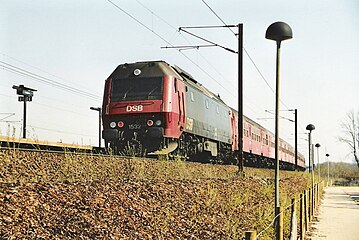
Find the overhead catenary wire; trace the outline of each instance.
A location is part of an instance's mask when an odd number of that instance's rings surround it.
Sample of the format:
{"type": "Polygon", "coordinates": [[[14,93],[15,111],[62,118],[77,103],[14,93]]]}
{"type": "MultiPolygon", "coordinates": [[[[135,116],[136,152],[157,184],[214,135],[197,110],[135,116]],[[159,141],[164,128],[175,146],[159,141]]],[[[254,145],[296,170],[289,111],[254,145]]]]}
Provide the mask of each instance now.
{"type": "Polygon", "coordinates": [[[63,133],[73,135],[87,137],[98,137],[94,135],[82,134],[77,133],[73,132],[64,131],[56,129],[46,128],[38,126],[31,125],[27,125],[30,127],[43,130],[46,131],[61,133],[63,133]]]}
{"type": "Polygon", "coordinates": [[[0,66],[3,70],[14,73],[15,74],[31,78],[37,81],[42,82],[51,86],[57,88],[70,92],[74,93],[78,95],[82,96],[96,100],[100,99],[100,96],[72,87],[56,81],[51,79],[32,72],[14,65],[7,63],[3,61],[0,61],[0,66]]]}
{"type": "MultiPolygon", "coordinates": [[[[255,68],[257,72],[258,72],[262,79],[269,88],[274,95],[275,93],[275,92],[261,71],[258,66],[250,55],[246,48],[243,45],[243,49],[246,55],[255,68]]],[[[227,25],[225,21],[215,12],[213,8],[210,7],[208,3],[204,0],[201,0],[212,13],[226,26],[227,25]]],[[[290,109],[284,102],[282,99],[279,99],[280,103],[288,110],[290,109]]],[[[239,36],[230,28],[228,28],[234,35],[237,39],[239,36]]],[[[298,123],[299,127],[303,129],[304,129],[299,122],[298,123]]]]}
{"type": "MultiPolygon", "coordinates": [[[[82,88],[87,88],[84,86],[80,85],[76,83],[74,83],[63,78],[55,75],[47,71],[33,65],[25,62],[22,60],[20,60],[12,56],[10,56],[4,53],[0,52],[0,56],[1,55],[12,60],[34,69],[36,70],[44,73],[55,78],[62,80],[69,83],[73,85],[76,85],[82,88]]],[[[92,90],[86,89],[90,91],[92,90]]]]}
{"type": "MultiPolygon", "coordinates": [[[[59,110],[63,112],[67,112],[83,116],[84,117],[89,117],[82,114],[81,113],[80,115],[79,110],[87,109],[87,106],[85,109],[84,106],[77,105],[78,102],[77,101],[72,103],[69,105],[62,100],[64,99],[58,98],[54,98],[43,96],[41,92],[40,92],[36,95],[36,99],[46,99],[46,101],[46,102],[50,101],[48,100],[63,104],[67,105],[66,106],[66,109],[55,107],[59,105],[60,104],[55,105],[55,104],[50,106],[50,105],[39,103],[39,101],[33,101],[32,103],[36,105],[44,106],[50,109],[55,109],[59,110]],[[76,110],[71,111],[70,109],[69,111],[69,107],[73,108],[76,107],[76,110]]],[[[14,96],[0,93],[0,96],[3,96],[9,98],[14,99],[14,96]]],[[[1,87],[7,87],[6,85],[0,84],[1,87]]],[[[45,102],[45,101],[41,101],[41,102],[45,102]]]]}
{"type": "MultiPolygon", "coordinates": [[[[192,44],[181,32],[180,30],[172,25],[167,21],[163,18],[161,17],[148,7],[138,0],[136,0],[140,5],[163,22],[168,26],[173,29],[180,34],[180,35],[187,43],[192,44]]],[[[183,50],[196,49],[199,55],[211,68],[213,70],[221,77],[225,80],[228,81],[217,69],[214,65],[210,63],[210,61],[201,54],[199,50],[199,47],[194,47],[190,46],[187,48],[185,47],[178,50],[178,51],[182,53],[183,50]]],[[[223,88],[225,90],[233,97],[236,98],[236,96],[222,85],[205,71],[201,69],[206,75],[213,79],[216,83],[220,84],[223,88]]],[[[162,48],[177,48],[177,47],[170,44],[172,46],[167,46],[162,48]]],[[[204,45],[200,47],[212,47],[216,45],[214,45],[204,45]]],[[[194,63],[198,68],[199,66],[190,60],[193,64],[194,63]]]]}
{"type": "MultiPolygon", "coordinates": [[[[184,48],[186,49],[179,49],[178,51],[193,64],[198,68],[206,75],[213,80],[218,84],[235,99],[237,99],[237,96],[232,92],[225,87],[216,79],[205,70],[196,63],[181,51],[186,50],[188,50],[188,48],[184,48]]],[[[164,48],[177,48],[172,44],[153,30],[138,20],[133,16],[127,12],[122,8],[114,3],[112,1],[108,0],[109,2],[128,16],[133,19],[142,26],[146,28],[148,30],[154,33],[167,43],[167,47],[164,48]]],[[[140,5],[163,22],[168,26],[173,29],[180,34],[180,35],[187,43],[192,44],[179,30],[163,18],[161,17],[152,10],[138,0],[136,0],[140,5]]],[[[211,64],[209,60],[208,60],[196,49],[199,55],[210,67],[213,70],[223,79],[228,82],[230,81],[224,77],[213,64],[211,64]]],[[[246,107],[252,111],[253,112],[255,112],[259,113],[251,107],[254,107],[245,103],[246,107]]]]}
{"type": "Polygon", "coordinates": [[[6,66],[2,64],[0,64],[0,65],[3,69],[4,70],[24,77],[28,77],[33,79],[37,81],[45,83],[53,87],[61,89],[66,91],[71,92],[77,95],[86,97],[91,99],[96,100],[100,99],[100,96],[95,95],[66,85],[64,84],[59,83],[50,79],[28,71],[18,67],[8,64],[10,66],[6,66]]]}
{"type": "MultiPolygon", "coordinates": [[[[196,49],[199,54],[203,60],[205,60],[210,67],[220,76],[225,80],[228,81],[216,68],[213,64],[212,64],[201,54],[198,52],[199,47],[188,47],[189,48],[180,49],[179,51],[183,50],[192,49],[196,49]]],[[[161,17],[138,0],[136,0],[138,3],[152,14],[158,18],[167,25],[173,29],[177,31],[177,28],[176,28],[167,21],[161,17]]],[[[209,28],[213,27],[214,28],[223,27],[228,28],[235,36],[236,34],[235,33],[220,17],[205,1],[203,1],[207,6],[221,21],[225,26],[204,26],[203,28],[209,28]]],[[[247,51],[246,53],[251,61],[257,69],[269,88],[274,92],[274,91],[265,78],[247,51]]],[[[227,48],[211,42],[212,43],[211,45],[207,45],[201,46],[200,47],[203,47],[218,46],[230,51],[233,52],[233,50],[227,48]]],[[[248,104],[244,104],[253,112],[257,112],[251,108],[248,104]]],[[[187,42],[191,44],[191,42],[181,34],[181,35],[187,42]]],[[[191,35],[193,35],[193,34],[189,32],[182,29],[181,30],[191,35]]],[[[172,47],[174,46],[168,47],[168,46],[164,48],[179,48],[177,47],[172,47]]],[[[236,96],[235,95],[231,93],[232,96],[236,98],[236,96]]],[[[196,28],[200,28],[202,27],[194,27],[196,28]]],[[[180,34],[180,29],[178,31],[180,34]]],[[[207,41],[208,40],[202,39],[203,40],[207,41]]],[[[188,28],[192,28],[190,27],[185,27],[188,28]]],[[[197,37],[199,36],[194,36],[197,37]]]]}
{"type": "MultiPolygon", "coordinates": [[[[73,114],[75,114],[84,118],[88,119],[88,116],[85,115],[78,112],[73,111],[52,106],[35,102],[32,102],[32,104],[37,105],[51,109],[55,109],[59,110],[63,112],[67,112],[73,114]]],[[[75,131],[70,132],[66,131],[62,131],[53,129],[36,126],[32,125],[28,125],[29,127],[33,127],[33,128],[45,130],[53,132],[64,133],[74,135],[92,137],[97,137],[93,135],[81,134],[75,133],[75,131]]],[[[14,123],[19,122],[21,126],[21,124],[20,121],[10,121],[9,122],[14,123]]],[[[6,96],[12,98],[14,98],[11,96],[3,95],[6,96]]],[[[2,122],[7,122],[9,121],[1,121],[2,122]]],[[[58,127],[60,126],[58,125],[57,125],[58,127]]],[[[0,94],[1,95],[2,95],[4,94],[0,94]]]]}
{"type": "MultiPolygon", "coordinates": [[[[86,137],[96,137],[98,136],[86,134],[80,133],[75,132],[79,130],[79,129],[74,130],[76,131],[65,131],[57,129],[48,128],[42,127],[44,126],[40,126],[29,124],[27,126],[35,130],[35,129],[39,129],[50,132],[60,133],[64,133],[66,134],[79,136],[86,137]]],[[[22,122],[20,121],[11,121],[12,125],[21,126],[22,126],[22,122]]],[[[28,128],[27,131],[29,131],[28,128]]],[[[37,133],[35,132],[34,132],[35,134],[37,133]]]]}
{"type": "Polygon", "coordinates": [[[73,114],[83,117],[88,118],[88,116],[80,113],[78,112],[72,111],[70,110],[57,107],[56,107],[52,105],[51,106],[49,105],[36,102],[32,102],[32,104],[41,106],[51,109],[55,109],[59,110],[63,112],[67,112],[73,114]]]}
{"type": "MultiPolygon", "coordinates": [[[[179,30],[179,29],[170,24],[170,23],[163,18],[161,17],[152,10],[145,5],[141,2],[138,0],[136,0],[138,3],[148,11],[159,19],[171,28],[180,34],[180,35],[187,43],[192,44],[179,30]]],[[[220,76],[224,79],[226,80],[224,76],[220,73],[214,65],[209,62],[209,60],[202,55],[198,50],[198,48],[196,49],[199,55],[214,71],[220,76]]]]}
{"type": "MultiPolygon", "coordinates": [[[[154,34],[162,40],[167,44],[171,46],[173,46],[173,44],[172,44],[158,33],[149,27],[147,26],[132,15],[116,4],[112,1],[111,0],[107,0],[107,1],[119,10],[135,21],[142,26],[154,34]]],[[[235,97],[233,93],[229,90],[222,84],[212,76],[200,66],[185,54],[182,51],[178,50],[181,54],[199,69],[211,79],[214,81],[230,94],[235,97]]]]}
{"type": "MultiPolygon", "coordinates": [[[[32,103],[33,105],[37,105],[43,107],[53,110],[54,109],[58,110],[62,112],[66,112],[80,116],[84,118],[88,119],[89,116],[84,114],[82,114],[77,110],[71,110],[68,108],[64,109],[64,108],[57,107],[54,105],[49,105],[37,102],[38,101],[33,101],[32,103]]],[[[9,98],[14,99],[14,96],[12,96],[5,94],[1,94],[0,92],[0,96],[3,96],[9,98]]],[[[57,101],[56,99],[46,98],[48,97],[39,96],[41,99],[41,97],[55,101],[57,101]]],[[[73,104],[71,104],[71,107],[73,107],[73,104]]]]}
{"type": "MultiPolygon", "coordinates": [[[[275,92],[269,83],[253,59],[250,55],[248,51],[247,51],[245,47],[243,47],[243,49],[245,53],[249,59],[251,63],[252,63],[256,70],[259,74],[266,84],[275,95],[275,92]]],[[[218,19],[225,25],[227,25],[223,19],[208,5],[205,0],[201,0],[218,19]]],[[[284,106],[288,109],[290,108],[281,100],[280,101],[283,105],[284,106]]],[[[227,28],[237,37],[238,37],[231,28],[227,28]]]]}

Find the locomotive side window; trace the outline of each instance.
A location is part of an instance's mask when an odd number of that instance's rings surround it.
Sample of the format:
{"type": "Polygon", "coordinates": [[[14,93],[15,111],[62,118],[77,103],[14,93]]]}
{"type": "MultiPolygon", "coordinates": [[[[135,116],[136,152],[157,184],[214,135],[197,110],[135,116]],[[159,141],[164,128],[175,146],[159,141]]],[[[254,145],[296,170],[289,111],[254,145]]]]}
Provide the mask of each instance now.
{"type": "Polygon", "coordinates": [[[191,90],[190,95],[191,101],[194,102],[195,101],[194,94],[191,90]]]}
{"type": "Polygon", "coordinates": [[[144,100],[161,100],[163,91],[163,83],[162,78],[129,78],[127,79],[116,79],[112,81],[111,97],[111,101],[123,101],[144,100]]]}

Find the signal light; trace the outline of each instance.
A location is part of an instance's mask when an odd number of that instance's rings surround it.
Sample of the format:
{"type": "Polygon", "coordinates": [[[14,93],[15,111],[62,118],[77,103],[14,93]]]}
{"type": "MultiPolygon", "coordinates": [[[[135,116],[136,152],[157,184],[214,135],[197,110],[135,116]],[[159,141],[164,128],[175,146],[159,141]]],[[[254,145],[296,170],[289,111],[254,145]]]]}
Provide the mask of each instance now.
{"type": "Polygon", "coordinates": [[[124,124],[122,121],[119,121],[117,124],[118,127],[121,128],[125,125],[124,124]]]}
{"type": "Polygon", "coordinates": [[[160,126],[162,122],[160,121],[162,120],[157,120],[155,123],[156,126],[160,126]]]}
{"type": "Polygon", "coordinates": [[[147,124],[149,127],[153,126],[154,123],[153,120],[149,120],[148,119],[147,124]]]}

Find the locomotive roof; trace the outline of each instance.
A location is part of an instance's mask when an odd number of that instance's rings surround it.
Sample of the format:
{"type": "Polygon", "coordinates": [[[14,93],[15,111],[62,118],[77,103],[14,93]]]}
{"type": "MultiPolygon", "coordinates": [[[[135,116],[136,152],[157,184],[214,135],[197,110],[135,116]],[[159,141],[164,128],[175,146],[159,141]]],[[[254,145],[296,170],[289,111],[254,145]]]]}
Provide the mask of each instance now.
{"type": "Polygon", "coordinates": [[[180,75],[167,63],[163,61],[149,61],[145,62],[127,63],[119,65],[109,77],[110,78],[114,79],[131,78],[137,77],[134,72],[138,68],[141,72],[139,76],[144,75],[147,77],[162,77],[167,75],[169,76],[173,76],[181,79],[180,75]]]}
{"type": "Polygon", "coordinates": [[[187,82],[188,84],[202,92],[207,96],[220,102],[224,104],[225,104],[218,94],[217,95],[210,91],[197,81],[188,73],[186,71],[175,65],[173,68],[181,75],[183,80],[187,82]]]}

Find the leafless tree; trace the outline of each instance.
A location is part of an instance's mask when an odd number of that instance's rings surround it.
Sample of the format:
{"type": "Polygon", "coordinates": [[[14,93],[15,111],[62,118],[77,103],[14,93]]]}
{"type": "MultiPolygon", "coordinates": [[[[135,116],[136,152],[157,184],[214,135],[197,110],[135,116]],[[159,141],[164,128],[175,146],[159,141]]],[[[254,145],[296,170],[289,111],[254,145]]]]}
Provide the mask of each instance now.
{"type": "Polygon", "coordinates": [[[343,135],[339,137],[339,141],[340,141],[346,144],[350,148],[351,152],[353,155],[359,169],[359,158],[358,154],[359,144],[359,112],[351,111],[347,113],[346,118],[343,122],[342,121],[341,127],[343,131],[343,135]]]}

